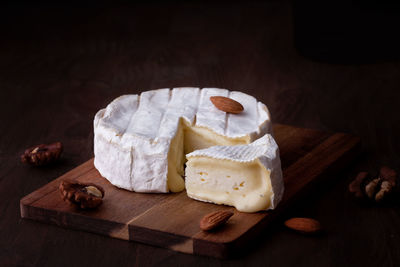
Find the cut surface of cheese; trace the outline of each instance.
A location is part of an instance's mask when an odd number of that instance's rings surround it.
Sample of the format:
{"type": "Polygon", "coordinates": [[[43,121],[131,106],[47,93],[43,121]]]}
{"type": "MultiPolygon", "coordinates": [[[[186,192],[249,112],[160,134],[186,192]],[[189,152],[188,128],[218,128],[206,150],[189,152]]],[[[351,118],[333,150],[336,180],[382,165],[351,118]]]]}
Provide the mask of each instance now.
{"type": "Polygon", "coordinates": [[[185,155],[193,151],[217,145],[229,146],[249,143],[271,131],[270,115],[266,106],[251,96],[244,93],[215,88],[187,88],[161,89],[143,92],[139,95],[124,95],[111,102],[108,106],[97,113],[94,120],[94,151],[95,157],[94,164],[102,176],[118,187],[137,192],[178,192],[185,189],[184,180],[184,164],[186,160],[185,155]],[[241,103],[244,107],[244,111],[239,114],[229,114],[217,109],[210,100],[210,96],[223,96],[231,98],[241,103]]]}
{"type": "Polygon", "coordinates": [[[233,206],[238,210],[244,212],[255,212],[275,208],[277,204],[282,198],[284,188],[278,147],[271,134],[267,134],[249,145],[223,146],[214,146],[206,149],[198,150],[186,155],[187,159],[185,175],[186,177],[185,183],[187,195],[194,199],[219,204],[223,204],[233,206]]]}

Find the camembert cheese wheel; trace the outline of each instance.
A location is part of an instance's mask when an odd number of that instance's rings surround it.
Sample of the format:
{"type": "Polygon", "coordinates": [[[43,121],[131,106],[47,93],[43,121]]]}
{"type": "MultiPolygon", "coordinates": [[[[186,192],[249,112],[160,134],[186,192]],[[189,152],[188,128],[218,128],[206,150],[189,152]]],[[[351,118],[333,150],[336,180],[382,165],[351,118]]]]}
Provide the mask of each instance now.
{"type": "Polygon", "coordinates": [[[247,145],[271,132],[271,124],[270,115],[267,107],[252,96],[241,92],[215,88],[186,88],[161,89],[143,92],[139,95],[135,94],[118,97],[105,108],[100,110],[95,116],[94,123],[94,150],[95,158],[94,163],[100,174],[111,182],[114,186],[137,192],[155,192],[162,193],[183,191],[185,187],[185,170],[186,154],[214,146],[224,146],[247,145]],[[216,108],[209,98],[213,96],[224,96],[235,100],[243,106],[244,110],[238,114],[230,114],[216,108]]]}

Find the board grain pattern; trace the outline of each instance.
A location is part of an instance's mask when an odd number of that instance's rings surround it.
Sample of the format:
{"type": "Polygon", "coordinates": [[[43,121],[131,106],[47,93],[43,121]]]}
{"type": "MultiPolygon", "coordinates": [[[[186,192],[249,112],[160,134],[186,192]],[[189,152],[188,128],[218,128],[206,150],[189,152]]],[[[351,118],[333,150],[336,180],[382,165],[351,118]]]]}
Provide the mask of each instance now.
{"type": "Polygon", "coordinates": [[[340,133],[328,133],[315,130],[298,128],[292,126],[275,124],[274,129],[275,137],[280,149],[285,188],[283,200],[274,211],[251,213],[241,213],[230,207],[196,201],[187,197],[185,192],[169,194],[151,194],[135,193],[116,188],[100,175],[93,165],[93,158],[21,199],[20,203],[21,217],[58,225],[63,227],[87,231],[125,240],[130,240],[167,248],[186,253],[224,258],[230,257],[239,248],[251,241],[275,217],[303,193],[310,190],[310,186],[327,172],[340,168],[351,160],[356,154],[360,139],[356,136],[340,133]],[[69,205],[62,200],[58,191],[58,184],[64,179],[97,183],[105,189],[105,196],[103,204],[96,210],[87,211],[81,210],[69,205]],[[230,210],[235,213],[224,227],[215,232],[204,232],[199,229],[199,221],[206,214],[216,210],[230,210]]]}

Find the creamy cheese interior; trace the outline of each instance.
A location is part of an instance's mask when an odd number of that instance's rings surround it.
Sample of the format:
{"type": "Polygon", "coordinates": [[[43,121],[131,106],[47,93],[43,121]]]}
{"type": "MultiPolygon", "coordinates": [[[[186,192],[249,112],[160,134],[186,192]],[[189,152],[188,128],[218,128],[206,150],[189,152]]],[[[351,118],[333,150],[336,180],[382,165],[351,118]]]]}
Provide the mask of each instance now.
{"type": "Polygon", "coordinates": [[[185,190],[184,171],[184,166],[186,159],[185,155],[196,150],[206,148],[217,145],[221,145],[228,146],[246,144],[250,143],[250,138],[246,136],[239,138],[230,138],[220,135],[205,127],[197,126],[193,126],[183,119],[180,119],[178,130],[176,136],[171,140],[170,149],[168,153],[168,170],[167,181],[168,187],[171,192],[179,192],[185,190]]]}
{"type": "Polygon", "coordinates": [[[230,205],[243,212],[255,212],[261,210],[266,210],[270,205],[270,201],[272,193],[272,189],[270,181],[270,172],[262,165],[258,159],[250,162],[238,162],[222,159],[216,159],[203,156],[201,157],[190,157],[187,163],[186,176],[186,188],[188,196],[192,198],[213,203],[230,205]]]}

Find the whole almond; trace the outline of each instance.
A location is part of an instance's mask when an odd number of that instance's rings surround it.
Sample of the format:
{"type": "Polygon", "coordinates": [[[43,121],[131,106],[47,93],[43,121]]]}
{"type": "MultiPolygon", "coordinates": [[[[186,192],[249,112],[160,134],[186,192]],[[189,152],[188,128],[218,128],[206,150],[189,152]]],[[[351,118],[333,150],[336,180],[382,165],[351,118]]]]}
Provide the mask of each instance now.
{"type": "Polygon", "coordinates": [[[298,232],[309,234],[317,233],[321,230],[321,226],[320,224],[317,220],[309,218],[292,218],[284,222],[285,226],[289,228],[298,232]]]}
{"type": "Polygon", "coordinates": [[[233,215],[233,212],[228,211],[224,211],[220,210],[222,211],[218,211],[210,213],[206,215],[201,219],[200,224],[200,228],[205,231],[209,231],[214,229],[226,223],[229,218],[233,215]]]}
{"type": "Polygon", "coordinates": [[[225,112],[230,113],[237,114],[243,111],[244,109],[242,105],[238,102],[230,98],[221,96],[214,96],[210,97],[211,102],[213,103],[216,108],[225,112]]]}

